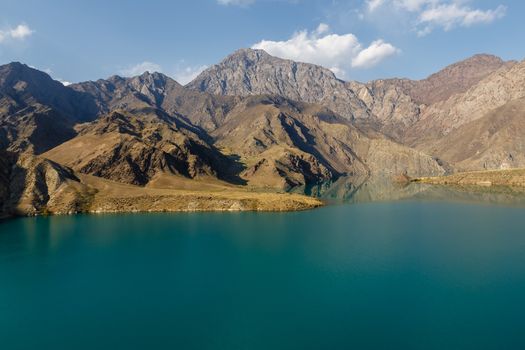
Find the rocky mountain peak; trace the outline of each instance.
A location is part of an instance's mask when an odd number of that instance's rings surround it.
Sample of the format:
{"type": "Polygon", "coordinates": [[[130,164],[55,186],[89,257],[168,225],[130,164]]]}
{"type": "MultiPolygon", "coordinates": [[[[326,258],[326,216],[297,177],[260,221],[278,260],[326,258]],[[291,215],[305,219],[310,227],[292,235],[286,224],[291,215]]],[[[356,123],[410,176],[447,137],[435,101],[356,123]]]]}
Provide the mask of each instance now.
{"type": "Polygon", "coordinates": [[[456,94],[465,92],[471,87],[478,83],[490,74],[503,67],[514,64],[514,62],[506,62],[497,56],[486,54],[477,54],[459,62],[452,64],[422,80],[417,81],[407,80],[396,80],[395,83],[403,87],[406,92],[418,103],[428,105],[445,100],[456,94]]]}
{"type": "Polygon", "coordinates": [[[17,62],[11,62],[11,63],[0,66],[0,91],[7,93],[11,90],[22,91],[27,90],[33,94],[41,92],[41,90],[57,89],[62,90],[66,88],[59,82],[54,80],[46,73],[30,67],[24,64],[17,62]]]}
{"type": "Polygon", "coordinates": [[[203,72],[193,81],[186,86],[190,89],[218,95],[230,95],[243,96],[268,94],[269,95],[279,95],[294,100],[324,104],[348,119],[369,117],[366,106],[355,94],[352,90],[347,88],[344,82],[336,78],[332,71],[323,67],[311,64],[297,62],[272,56],[262,50],[241,49],[226,58],[220,63],[211,67],[203,72]]]}

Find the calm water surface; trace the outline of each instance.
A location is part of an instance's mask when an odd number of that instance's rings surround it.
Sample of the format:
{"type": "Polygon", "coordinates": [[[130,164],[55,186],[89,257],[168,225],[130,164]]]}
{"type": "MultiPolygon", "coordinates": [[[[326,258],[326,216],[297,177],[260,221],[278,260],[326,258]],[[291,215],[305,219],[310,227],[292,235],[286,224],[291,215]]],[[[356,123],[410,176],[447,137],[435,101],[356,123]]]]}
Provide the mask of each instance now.
{"type": "Polygon", "coordinates": [[[225,213],[83,216],[16,219],[0,223],[0,349],[18,349],[397,349],[525,349],[525,208],[520,206],[453,202],[433,197],[425,199],[416,197],[410,200],[333,205],[314,211],[281,214],[225,213]]]}

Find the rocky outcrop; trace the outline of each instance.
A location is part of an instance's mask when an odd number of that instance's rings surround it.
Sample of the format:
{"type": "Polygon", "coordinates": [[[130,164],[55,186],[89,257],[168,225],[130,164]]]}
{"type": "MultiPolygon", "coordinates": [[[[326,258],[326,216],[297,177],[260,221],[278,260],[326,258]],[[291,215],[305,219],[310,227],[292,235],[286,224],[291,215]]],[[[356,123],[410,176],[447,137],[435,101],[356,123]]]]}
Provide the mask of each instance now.
{"type": "Polygon", "coordinates": [[[525,168],[525,144],[524,140],[525,130],[525,97],[510,102],[488,113],[483,117],[462,125],[445,136],[432,143],[423,146],[429,151],[450,163],[455,165],[456,170],[461,171],[489,169],[525,168]]]}
{"type": "Polygon", "coordinates": [[[283,188],[305,185],[325,181],[343,175],[398,174],[441,174],[445,171],[432,157],[398,144],[378,134],[372,137],[363,133],[348,121],[322,106],[291,101],[281,97],[269,96],[259,96],[246,99],[231,112],[222,126],[212,133],[218,147],[228,152],[233,152],[241,157],[241,161],[246,164],[246,170],[240,175],[250,183],[266,185],[274,184],[283,188]]]}
{"type": "Polygon", "coordinates": [[[44,156],[74,169],[79,172],[131,184],[146,185],[156,174],[165,173],[192,178],[207,176],[228,179],[228,171],[234,166],[227,158],[192,131],[192,127],[181,120],[173,118],[158,110],[145,109],[134,114],[122,111],[116,111],[82,127],[77,137],[45,153],[44,156]]]}
{"type": "Polygon", "coordinates": [[[83,211],[89,204],[93,192],[78,179],[71,170],[49,160],[27,154],[19,155],[10,154],[6,157],[5,153],[2,162],[8,166],[9,171],[5,172],[0,180],[4,183],[2,206],[0,212],[9,215],[33,215],[49,213],[63,214],[83,211]]]}
{"type": "MultiPolygon", "coordinates": [[[[391,79],[362,83],[341,81],[329,70],[318,66],[275,58],[260,50],[242,49],[205,71],[185,87],[163,74],[147,72],[137,77],[125,78],[114,76],[107,79],[64,86],[43,73],[18,63],[0,66],[0,167],[0,199],[23,213],[63,212],[80,210],[99,189],[80,181],[77,177],[87,175],[120,183],[144,186],[181,183],[182,179],[208,185],[228,186],[247,185],[251,189],[262,187],[289,190],[332,181],[344,175],[396,177],[400,175],[413,177],[439,175],[454,170],[519,167],[525,164],[524,152],[521,137],[525,131],[522,121],[525,108],[525,62],[504,62],[495,56],[479,55],[453,65],[423,80],[391,79]]],[[[176,207],[171,196],[168,200],[157,193],[152,197],[170,205],[151,206],[151,210],[176,207]]]]}
{"type": "Polygon", "coordinates": [[[444,101],[434,104],[423,110],[419,121],[412,126],[406,133],[405,142],[410,145],[420,147],[424,150],[425,145],[439,139],[465,124],[481,118],[491,111],[513,100],[525,97],[525,60],[520,63],[505,65],[482,80],[462,94],[457,94],[444,101]]]}
{"type": "Polygon", "coordinates": [[[447,67],[439,72],[423,80],[395,79],[379,80],[364,84],[356,81],[344,82],[336,78],[332,72],[322,67],[273,57],[261,50],[242,49],[229,56],[225,60],[201,73],[194,81],[187,85],[189,89],[220,95],[234,95],[245,96],[267,94],[283,96],[289,99],[323,105],[347,119],[352,120],[364,130],[376,130],[400,142],[405,142],[407,130],[418,130],[408,136],[409,142],[413,142],[412,135],[417,133],[423,123],[419,120],[436,113],[427,107],[446,100],[457,94],[463,93],[498,70],[511,68],[515,62],[505,62],[497,57],[489,55],[477,55],[447,67]]]}
{"type": "Polygon", "coordinates": [[[389,83],[399,87],[417,104],[431,105],[438,102],[446,100],[456,94],[463,93],[497,70],[503,67],[511,67],[516,62],[505,62],[501,58],[491,55],[479,54],[448,66],[424,79],[420,80],[398,79],[387,80],[389,83]]]}
{"type": "Polygon", "coordinates": [[[204,71],[193,81],[186,86],[190,89],[220,95],[248,96],[265,94],[278,95],[293,100],[324,105],[347,119],[367,119],[371,116],[365,104],[361,101],[353,90],[346,87],[344,82],[336,78],[330,70],[319,66],[282,59],[269,55],[264,50],[242,49],[237,51],[218,64],[204,71]]]}
{"type": "Polygon", "coordinates": [[[234,97],[217,96],[206,93],[197,92],[183,87],[178,83],[164,74],[146,72],[139,76],[128,78],[113,76],[105,80],[101,79],[94,82],[86,82],[70,85],[74,90],[91,96],[98,107],[98,115],[104,115],[115,110],[125,110],[131,112],[139,111],[144,108],[155,108],[164,111],[169,115],[192,121],[196,125],[208,131],[213,130],[218,127],[228,112],[234,105],[238,99],[234,97]]]}

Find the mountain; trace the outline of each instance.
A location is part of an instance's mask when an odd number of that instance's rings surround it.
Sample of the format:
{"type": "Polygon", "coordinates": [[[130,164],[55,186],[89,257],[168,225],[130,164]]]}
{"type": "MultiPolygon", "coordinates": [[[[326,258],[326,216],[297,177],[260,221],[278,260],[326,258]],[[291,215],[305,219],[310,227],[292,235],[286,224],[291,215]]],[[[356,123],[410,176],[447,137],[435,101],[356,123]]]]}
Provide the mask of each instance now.
{"type": "Polygon", "coordinates": [[[66,87],[51,78],[48,74],[16,62],[0,66],[0,149],[6,149],[17,152],[41,153],[75,136],[74,126],[76,123],[93,119],[97,112],[96,107],[89,95],[79,93],[66,87]]]}
{"type": "Polygon", "coordinates": [[[14,214],[33,215],[49,213],[72,213],[82,211],[94,192],[79,180],[70,169],[47,159],[27,154],[16,154],[4,152],[0,152],[0,165],[5,166],[0,177],[0,214],[14,214]]]}
{"type": "Polygon", "coordinates": [[[17,62],[12,63],[0,66],[0,103],[2,115],[15,113],[25,108],[36,105],[41,105],[46,106],[71,119],[77,121],[83,121],[91,119],[95,111],[95,107],[89,97],[78,93],[66,87],[61,83],[52,79],[49,75],[38,70],[17,62]]]}
{"type": "Polygon", "coordinates": [[[454,164],[457,170],[463,171],[487,169],[504,169],[525,167],[525,144],[524,140],[525,130],[525,97],[513,100],[489,112],[482,117],[473,121],[465,123],[442,138],[431,144],[424,146],[432,149],[433,153],[454,164]]]}
{"type": "Polygon", "coordinates": [[[423,110],[419,121],[407,130],[405,139],[406,144],[425,150],[427,146],[465,124],[481,118],[488,113],[502,106],[511,101],[525,97],[525,61],[506,65],[493,72],[463,93],[453,95],[446,100],[434,104],[423,110]]]}
{"type": "MultiPolygon", "coordinates": [[[[235,181],[246,182],[253,186],[261,186],[287,189],[330,179],[344,174],[397,173],[408,173],[415,175],[425,173],[440,174],[443,169],[430,157],[397,145],[376,133],[373,142],[390,148],[392,157],[385,157],[383,166],[368,165],[358,158],[380,153],[374,152],[357,155],[353,148],[369,149],[370,145],[363,142],[354,144],[357,139],[369,140],[369,137],[327,108],[319,105],[300,103],[278,95],[223,96],[197,91],[184,87],[162,73],[147,73],[131,78],[112,77],[108,79],[71,85],[74,90],[92,95],[102,113],[118,110],[127,111],[119,116],[129,122],[131,118],[144,119],[143,111],[147,109],[159,111],[165,116],[162,122],[167,125],[176,121],[180,124],[210,150],[217,148],[222,153],[206,158],[209,170],[205,174],[223,179],[239,177],[235,181]],[[323,130],[318,121],[314,122],[310,113],[318,113],[332,116],[334,130],[336,125],[349,130],[349,134],[344,138],[328,137],[317,130],[323,130]],[[230,161],[220,161],[239,173],[226,173],[210,165],[211,160],[222,158],[230,161]],[[317,133],[321,141],[314,145],[311,136],[317,133]],[[420,162],[412,162],[419,158],[427,160],[420,162]],[[237,159],[237,163],[230,160],[237,159]]],[[[95,145],[88,152],[72,144],[85,144],[85,139],[97,140],[92,134],[94,129],[87,128],[72,141],[46,154],[50,158],[68,165],[79,171],[93,174],[115,180],[144,185],[151,181],[161,171],[166,171],[165,161],[141,164],[138,160],[143,158],[143,151],[133,154],[125,152],[118,155],[126,169],[111,167],[112,173],[101,170],[101,164],[93,165],[94,157],[100,160],[100,148],[95,145]],[[141,175],[130,171],[131,168],[140,170],[141,175]],[[82,154],[72,153],[70,149],[78,149],[82,154]]],[[[125,140],[121,136],[112,138],[121,142],[104,142],[104,147],[110,144],[110,149],[106,149],[103,163],[116,162],[114,148],[119,150],[156,148],[155,144],[149,143],[141,147],[136,146],[137,138],[133,138],[135,146],[123,146],[122,142],[128,144],[132,139],[125,140]]],[[[272,57],[261,51],[243,50],[233,55],[255,53],[267,58],[272,57]]],[[[96,128],[106,130],[107,119],[98,118],[96,128]]],[[[188,176],[194,171],[170,171],[174,174],[188,176]]],[[[146,140],[142,134],[138,140],[146,140]]],[[[201,150],[192,154],[204,154],[201,150]]],[[[327,71],[330,76],[335,79],[332,73],[327,71]]]]}
{"type": "Polygon", "coordinates": [[[79,172],[129,184],[145,185],[155,176],[164,173],[192,178],[207,176],[234,181],[235,174],[228,173],[235,168],[235,164],[196,134],[193,127],[182,120],[170,116],[159,110],[145,108],[133,113],[122,111],[115,111],[79,128],[78,136],[42,154],[47,158],[70,167],[79,172]]]}
{"type": "Polygon", "coordinates": [[[282,199],[282,208],[303,208],[320,205],[300,197],[261,196],[259,192],[299,190],[332,182],[343,176],[365,179],[371,176],[385,178],[442,175],[451,171],[518,167],[525,166],[523,143],[525,100],[525,62],[506,62],[491,55],[477,55],[447,67],[423,80],[387,79],[362,83],[337,79],[330,70],[314,65],[276,58],[260,50],[242,49],[203,72],[185,87],[162,73],[149,72],[130,78],[117,76],[65,86],[39,71],[17,62],[0,66],[0,198],[4,212],[27,213],[130,210],[190,210],[194,208],[269,208],[282,199]],[[213,198],[213,205],[204,204],[205,198],[213,198]],[[237,193],[231,198],[216,193],[237,193]]]}
{"type": "Polygon", "coordinates": [[[224,124],[212,133],[218,147],[239,156],[246,165],[246,170],[240,175],[251,183],[287,188],[331,179],[343,175],[389,175],[408,174],[412,176],[422,173],[442,174],[444,170],[432,157],[398,144],[379,134],[372,137],[365,134],[345,119],[323,106],[289,100],[282,97],[261,95],[247,98],[228,115],[224,124]]]}
{"type": "Polygon", "coordinates": [[[465,92],[470,88],[478,83],[490,74],[503,67],[510,67],[516,63],[512,61],[506,62],[496,56],[484,54],[478,54],[456,63],[452,64],[422,80],[394,79],[388,80],[389,83],[401,87],[406,94],[411,97],[414,102],[418,104],[431,105],[438,102],[446,100],[456,94],[465,92]]]}
{"type": "Polygon", "coordinates": [[[382,133],[401,143],[405,143],[405,135],[410,128],[418,123],[428,106],[447,99],[456,94],[464,92],[497,70],[512,67],[513,62],[505,62],[497,57],[489,55],[477,55],[447,67],[423,80],[396,79],[376,80],[365,84],[355,81],[345,82],[336,78],[330,70],[319,66],[282,59],[272,56],[261,50],[241,49],[217,64],[204,71],[193,81],[186,86],[190,89],[220,95],[246,96],[264,94],[274,94],[293,100],[319,104],[329,108],[343,117],[354,121],[364,130],[371,129],[382,133]]]}
{"type": "Polygon", "coordinates": [[[113,76],[106,80],[102,79],[92,82],[85,82],[71,85],[71,88],[78,92],[89,95],[97,103],[99,115],[107,114],[111,111],[119,109],[130,111],[139,110],[146,107],[152,107],[162,110],[171,115],[176,115],[181,118],[191,119],[194,124],[208,131],[217,128],[224,116],[233,106],[238,99],[234,97],[216,96],[206,93],[196,92],[183,87],[177,82],[164,74],[146,72],[139,76],[128,78],[113,76]]]}
{"type": "Polygon", "coordinates": [[[356,96],[355,92],[347,88],[344,81],[337,79],[330,70],[316,65],[291,61],[274,57],[262,50],[242,49],[225,58],[222,62],[207,69],[186,86],[188,89],[219,95],[243,96],[258,95],[278,95],[293,100],[324,105],[347,119],[368,119],[370,115],[365,104],[356,96]]]}

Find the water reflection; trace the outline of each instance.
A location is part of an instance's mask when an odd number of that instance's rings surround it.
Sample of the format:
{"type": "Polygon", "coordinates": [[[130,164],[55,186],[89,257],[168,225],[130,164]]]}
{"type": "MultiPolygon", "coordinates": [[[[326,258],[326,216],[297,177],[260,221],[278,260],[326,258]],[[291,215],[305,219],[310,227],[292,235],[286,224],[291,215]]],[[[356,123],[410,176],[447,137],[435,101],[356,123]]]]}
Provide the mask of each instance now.
{"type": "Polygon", "coordinates": [[[452,201],[460,202],[514,205],[525,206],[525,188],[519,187],[498,186],[482,187],[484,186],[434,185],[393,181],[391,177],[341,177],[335,181],[318,184],[301,190],[305,194],[323,199],[330,203],[359,203],[406,200],[452,201]]]}

